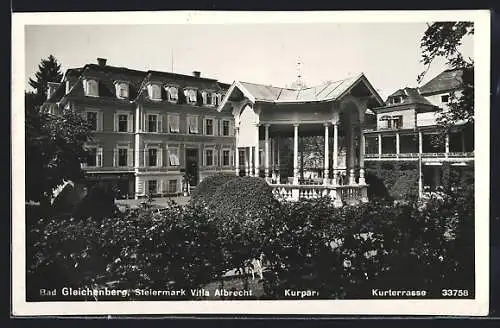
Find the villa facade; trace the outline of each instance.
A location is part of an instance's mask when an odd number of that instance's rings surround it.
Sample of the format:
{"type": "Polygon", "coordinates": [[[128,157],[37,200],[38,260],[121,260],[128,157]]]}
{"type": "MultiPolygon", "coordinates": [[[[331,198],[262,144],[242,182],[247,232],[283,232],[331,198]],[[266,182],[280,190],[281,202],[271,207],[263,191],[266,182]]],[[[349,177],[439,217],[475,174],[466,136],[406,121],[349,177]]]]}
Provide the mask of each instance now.
{"type": "Polygon", "coordinates": [[[201,77],[199,72],[183,75],[170,72],[140,71],[107,65],[106,59],[99,58],[97,64],[88,64],[81,68],[66,70],[61,83],[49,83],[48,97],[43,108],[53,114],[59,114],[64,108],[76,110],[89,121],[93,130],[93,139],[86,145],[90,155],[83,167],[90,181],[110,181],[116,185],[124,197],[141,197],[147,195],[173,195],[182,193],[186,178],[192,187],[206,177],[218,173],[226,173],[241,176],[259,176],[267,180],[277,197],[292,200],[328,196],[338,205],[368,201],[374,175],[389,185],[397,184],[392,177],[410,168],[411,175],[402,177],[408,188],[414,188],[421,194],[442,184],[444,166],[474,168],[474,140],[460,122],[447,135],[443,144],[437,145],[431,140],[439,131],[437,125],[437,112],[448,109],[450,100],[461,93],[461,72],[452,70],[444,71],[420,88],[405,88],[395,91],[385,102],[363,74],[312,87],[286,88],[236,81],[229,85],[210,78],[201,77]],[[307,154],[303,140],[311,137],[320,142],[318,150],[307,154]]]}
{"type": "Polygon", "coordinates": [[[70,108],[82,114],[91,124],[94,139],[86,145],[91,154],[83,166],[89,181],[110,181],[116,185],[124,197],[141,197],[147,194],[158,195],[172,195],[179,194],[183,185],[183,179],[186,174],[191,185],[196,186],[203,177],[220,172],[234,172],[234,162],[235,146],[233,117],[217,111],[216,109],[229,85],[201,76],[200,72],[193,72],[192,76],[167,72],[141,71],[107,65],[106,60],[99,58],[97,64],[88,64],[81,68],[66,70],[61,83],[50,83],[48,97],[44,108],[55,115],[64,108],[70,108]]]}

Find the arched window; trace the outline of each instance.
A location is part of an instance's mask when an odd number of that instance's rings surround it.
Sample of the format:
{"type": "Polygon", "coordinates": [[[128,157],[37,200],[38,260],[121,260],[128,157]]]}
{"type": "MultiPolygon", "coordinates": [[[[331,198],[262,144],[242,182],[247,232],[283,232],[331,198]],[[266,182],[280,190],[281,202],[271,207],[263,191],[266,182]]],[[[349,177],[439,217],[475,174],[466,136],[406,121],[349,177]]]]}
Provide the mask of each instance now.
{"type": "Polygon", "coordinates": [[[148,89],[149,93],[149,98],[153,100],[161,100],[161,89],[159,85],[155,84],[150,84],[148,89]]]}
{"type": "Polygon", "coordinates": [[[116,88],[116,94],[118,98],[120,98],[125,99],[129,97],[129,86],[127,83],[123,82],[119,82],[115,84],[116,88]]]}
{"type": "Polygon", "coordinates": [[[170,87],[166,87],[166,89],[168,96],[168,100],[172,102],[177,102],[178,100],[178,88],[173,86],[168,86],[170,87]]]}
{"type": "Polygon", "coordinates": [[[99,95],[98,92],[98,82],[95,80],[89,79],[85,81],[85,93],[87,96],[91,96],[96,97],[99,95]]]}
{"type": "Polygon", "coordinates": [[[187,102],[191,104],[195,104],[197,101],[197,91],[194,89],[186,89],[185,88],[184,93],[186,97],[187,102]]]}

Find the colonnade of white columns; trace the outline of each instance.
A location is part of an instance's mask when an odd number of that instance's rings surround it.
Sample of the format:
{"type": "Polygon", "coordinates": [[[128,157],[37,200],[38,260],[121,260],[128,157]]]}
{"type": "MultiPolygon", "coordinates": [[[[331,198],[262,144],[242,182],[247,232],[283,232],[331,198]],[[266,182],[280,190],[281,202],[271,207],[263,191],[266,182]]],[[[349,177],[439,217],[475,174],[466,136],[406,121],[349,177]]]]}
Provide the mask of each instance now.
{"type": "MultiPolygon", "coordinates": [[[[324,123],[324,160],[323,171],[324,173],[323,184],[337,184],[337,175],[339,174],[338,159],[338,122],[332,123],[324,123]],[[333,127],[333,181],[329,180],[330,166],[330,158],[329,132],[331,124],[333,127]]],[[[239,150],[244,149],[245,167],[245,175],[250,176],[260,176],[260,168],[259,130],[257,125],[257,131],[254,144],[255,146],[236,148],[236,175],[240,175],[239,150]]],[[[299,184],[300,167],[299,166],[299,132],[300,124],[293,124],[293,185],[299,184]]],[[[270,154],[271,150],[270,141],[270,124],[264,124],[264,176],[267,180],[271,177],[270,164],[270,154]]],[[[355,177],[354,160],[355,162],[354,140],[351,130],[348,134],[349,150],[348,168],[349,179],[348,181],[350,185],[356,184],[355,177]]],[[[363,185],[365,184],[364,160],[365,140],[363,135],[361,134],[359,154],[359,177],[358,184],[363,185]]],[[[277,163],[279,166],[279,150],[276,159],[273,154],[273,165],[277,163]]],[[[280,147],[277,141],[274,145],[273,153],[276,152],[275,147],[280,147]]],[[[239,130],[237,127],[236,132],[236,137],[239,138],[239,130]]],[[[381,142],[378,147],[381,148],[381,142]]]]}

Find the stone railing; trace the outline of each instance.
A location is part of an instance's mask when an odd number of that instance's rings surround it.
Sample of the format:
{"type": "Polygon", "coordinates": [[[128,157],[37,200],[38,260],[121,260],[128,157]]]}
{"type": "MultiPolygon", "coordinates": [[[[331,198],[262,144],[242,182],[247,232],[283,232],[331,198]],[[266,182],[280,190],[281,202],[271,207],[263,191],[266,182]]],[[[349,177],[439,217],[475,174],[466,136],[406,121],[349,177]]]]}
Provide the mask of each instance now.
{"type": "Polygon", "coordinates": [[[284,184],[270,184],[274,194],[277,199],[285,201],[296,201],[304,199],[315,199],[323,197],[331,198],[336,206],[341,206],[345,204],[352,205],[368,201],[367,196],[367,185],[361,185],[357,184],[353,185],[306,185],[284,184]]]}

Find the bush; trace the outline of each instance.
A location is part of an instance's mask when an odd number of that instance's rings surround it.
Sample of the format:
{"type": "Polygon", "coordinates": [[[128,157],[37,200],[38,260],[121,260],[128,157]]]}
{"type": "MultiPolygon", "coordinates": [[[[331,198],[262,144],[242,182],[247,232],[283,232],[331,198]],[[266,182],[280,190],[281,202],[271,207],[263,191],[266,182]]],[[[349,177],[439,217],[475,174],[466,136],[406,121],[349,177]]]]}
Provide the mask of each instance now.
{"type": "Polygon", "coordinates": [[[273,222],[280,213],[280,205],[273,195],[271,188],[264,179],[251,177],[237,177],[219,187],[208,205],[214,216],[222,241],[228,267],[230,269],[240,266],[242,262],[252,256],[257,256],[267,241],[273,229],[273,222]]]}
{"type": "Polygon", "coordinates": [[[325,199],[287,203],[282,206],[283,215],[277,218],[282,221],[275,224],[282,228],[277,230],[266,254],[272,254],[272,273],[264,283],[268,297],[283,298],[284,289],[317,290],[322,298],[370,298],[372,288],[413,289],[424,289],[439,296],[441,288],[452,288],[469,289],[472,298],[474,287],[474,203],[471,191],[463,190],[442,200],[432,199],[423,207],[414,202],[396,203],[386,201],[372,202],[357,207],[345,206],[337,210],[325,199]]]}
{"type": "Polygon", "coordinates": [[[234,174],[220,173],[205,178],[200,182],[191,196],[190,203],[196,205],[208,204],[216,192],[219,187],[223,185],[227,182],[237,177],[234,174]]]}
{"type": "MultiPolygon", "coordinates": [[[[68,287],[78,288],[110,286],[121,289],[141,289],[197,288],[221,275],[223,263],[221,248],[215,227],[207,211],[192,206],[182,207],[173,205],[159,214],[147,213],[143,210],[131,210],[121,219],[114,217],[97,221],[89,218],[84,220],[64,219],[42,219],[31,225],[28,233],[27,266],[28,300],[36,300],[39,295],[39,288],[50,289],[68,287]]],[[[140,299],[131,294],[130,299],[140,299]]]]}

